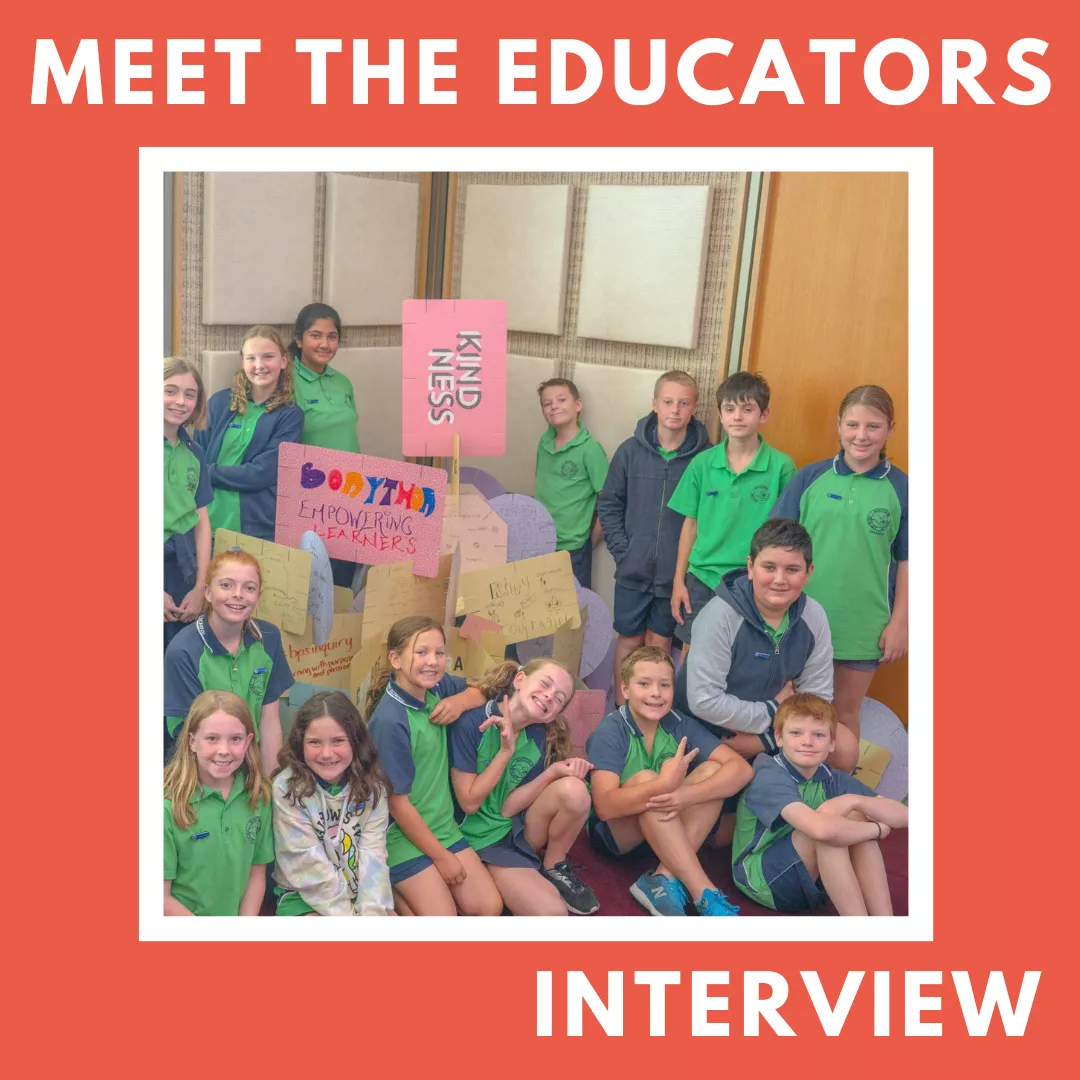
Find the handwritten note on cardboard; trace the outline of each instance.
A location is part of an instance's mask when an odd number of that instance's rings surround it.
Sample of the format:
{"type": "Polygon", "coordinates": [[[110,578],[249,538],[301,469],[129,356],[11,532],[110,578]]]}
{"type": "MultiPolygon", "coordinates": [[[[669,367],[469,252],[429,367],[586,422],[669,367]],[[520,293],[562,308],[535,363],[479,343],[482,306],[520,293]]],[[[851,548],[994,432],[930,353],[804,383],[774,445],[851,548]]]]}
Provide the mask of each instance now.
{"type": "Polygon", "coordinates": [[[234,548],[239,548],[255,557],[259,562],[262,574],[262,591],[255,615],[273,623],[285,632],[303,634],[306,625],[312,562],[311,553],[229,530],[219,529],[215,532],[214,549],[215,554],[234,548]]]}
{"type": "Polygon", "coordinates": [[[437,572],[446,499],[447,476],[444,470],[324,448],[283,442],[279,449],[275,540],[290,546],[298,546],[303,532],[312,530],[322,539],[329,557],[373,565],[413,560],[415,573],[431,577],[437,572]]]}
{"type": "Polygon", "coordinates": [[[282,633],[282,644],[291,671],[297,682],[315,684],[348,692],[350,685],[350,669],[353,658],[360,650],[362,616],[355,614],[334,614],[329,640],[323,645],[314,644],[311,618],[307,619],[304,634],[282,633]]]}
{"type": "Polygon", "coordinates": [[[398,619],[412,615],[428,616],[442,624],[445,617],[447,592],[452,559],[450,555],[440,557],[438,573],[435,577],[421,577],[414,574],[412,562],[395,563],[371,567],[368,573],[363,611],[362,641],[366,645],[369,641],[379,639],[385,641],[388,630],[398,619]]]}
{"type": "Polygon", "coordinates": [[[554,633],[560,626],[567,625],[573,628],[580,626],[580,616],[575,585],[568,552],[561,551],[513,563],[461,573],[458,582],[458,613],[477,613],[501,625],[505,642],[510,644],[554,633]]]}

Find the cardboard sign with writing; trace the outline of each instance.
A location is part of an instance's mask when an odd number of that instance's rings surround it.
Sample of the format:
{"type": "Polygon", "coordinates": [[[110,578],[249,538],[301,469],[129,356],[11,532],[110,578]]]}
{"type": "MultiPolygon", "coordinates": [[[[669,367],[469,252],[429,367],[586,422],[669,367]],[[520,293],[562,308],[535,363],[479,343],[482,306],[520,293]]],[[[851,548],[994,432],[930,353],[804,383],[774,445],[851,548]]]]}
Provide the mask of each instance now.
{"type": "Polygon", "coordinates": [[[419,577],[413,574],[412,562],[397,563],[371,567],[364,592],[362,641],[365,645],[372,640],[385,640],[390,627],[399,619],[411,615],[428,616],[443,625],[445,616],[447,592],[452,559],[450,555],[440,557],[438,573],[435,577],[419,577]]]}
{"type": "Polygon", "coordinates": [[[458,545],[461,550],[461,572],[507,563],[507,524],[490,506],[485,498],[474,488],[468,485],[460,485],[459,508],[457,515],[449,514],[444,519],[443,528],[442,551],[444,555],[451,554],[458,545]]]}
{"type": "Polygon", "coordinates": [[[225,529],[218,529],[215,534],[214,545],[215,555],[233,548],[239,548],[255,557],[259,562],[262,575],[262,592],[254,615],[275,624],[284,632],[303,633],[306,625],[312,562],[311,553],[225,529]]]}
{"type": "Polygon", "coordinates": [[[460,455],[503,456],[506,448],[506,305],[504,300],[453,300],[413,299],[402,302],[402,451],[405,456],[451,456],[454,452],[454,434],[458,434],[460,455]]]}
{"type": "Polygon", "coordinates": [[[282,646],[296,682],[317,684],[324,687],[348,691],[350,667],[353,658],[361,648],[361,616],[352,614],[334,614],[329,639],[322,645],[314,643],[312,620],[308,618],[304,634],[282,633],[282,646]]]}
{"type": "Polygon", "coordinates": [[[451,628],[447,633],[446,649],[447,653],[447,673],[468,678],[480,679],[492,668],[503,661],[507,642],[500,630],[493,631],[487,630],[480,633],[478,637],[463,637],[459,629],[451,628]]]}
{"type": "Polygon", "coordinates": [[[568,552],[560,551],[518,562],[461,573],[458,584],[458,613],[477,613],[499,624],[508,644],[552,634],[562,625],[581,626],[575,585],[568,552]]]}
{"type": "Polygon", "coordinates": [[[329,449],[283,442],[279,449],[278,488],[275,537],[279,543],[297,547],[304,531],[313,531],[321,538],[330,557],[372,565],[412,560],[415,574],[432,577],[437,573],[445,508],[447,476],[443,470],[329,449]]]}

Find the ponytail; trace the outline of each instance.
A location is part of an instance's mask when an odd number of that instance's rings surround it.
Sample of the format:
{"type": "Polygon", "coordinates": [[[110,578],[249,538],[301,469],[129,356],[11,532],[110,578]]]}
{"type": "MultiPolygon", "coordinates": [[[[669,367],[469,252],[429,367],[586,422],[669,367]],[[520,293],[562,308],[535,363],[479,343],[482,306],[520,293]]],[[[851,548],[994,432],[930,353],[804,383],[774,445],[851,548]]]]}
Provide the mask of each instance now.
{"type": "Polygon", "coordinates": [[[489,700],[501,698],[512,693],[513,689],[513,682],[518,672],[524,670],[516,661],[504,661],[487,671],[475,686],[489,700]]]}
{"type": "Polygon", "coordinates": [[[371,670],[369,685],[364,707],[364,719],[367,724],[369,722],[391,679],[391,667],[385,653],[377,659],[371,670]]]}

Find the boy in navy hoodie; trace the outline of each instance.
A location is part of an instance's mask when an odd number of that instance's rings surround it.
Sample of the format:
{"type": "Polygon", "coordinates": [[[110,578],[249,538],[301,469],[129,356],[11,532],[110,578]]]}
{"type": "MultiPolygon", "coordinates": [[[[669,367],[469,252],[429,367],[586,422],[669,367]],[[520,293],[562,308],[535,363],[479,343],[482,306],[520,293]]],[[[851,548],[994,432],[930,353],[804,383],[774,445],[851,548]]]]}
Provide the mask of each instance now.
{"type": "MultiPolygon", "coordinates": [[[[675,708],[694,716],[724,738],[726,745],[750,759],[760,752],[777,753],[772,721],[780,704],[796,692],[813,694],[829,702],[833,695],[833,657],[830,628],[823,607],[802,592],[813,570],[811,537],[805,528],[795,520],[779,518],[765,522],[753,535],[747,567],[725,573],[715,593],[698,614],[689,652],[676,677],[675,708]]],[[[840,732],[828,761],[835,768],[850,772],[858,760],[858,740],[851,732],[840,732]]]]}
{"type": "Polygon", "coordinates": [[[697,384],[689,374],[677,370],[662,374],[655,385],[652,412],[638,422],[634,436],[621,443],[613,456],[598,504],[598,516],[606,543],[616,563],[614,610],[614,627],[618,635],[614,662],[617,705],[623,703],[620,673],[627,656],[645,644],[669,650],[675,622],[669,607],[683,516],[666,505],[692,457],[711,446],[706,428],[694,417],[698,396],[697,384]]]}

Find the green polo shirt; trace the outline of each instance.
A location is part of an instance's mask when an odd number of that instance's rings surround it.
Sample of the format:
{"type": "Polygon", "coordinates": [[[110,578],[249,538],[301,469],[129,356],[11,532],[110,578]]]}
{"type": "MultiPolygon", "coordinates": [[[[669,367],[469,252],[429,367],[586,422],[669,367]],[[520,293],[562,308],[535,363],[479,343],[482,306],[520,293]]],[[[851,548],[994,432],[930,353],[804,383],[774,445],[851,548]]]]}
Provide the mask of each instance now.
{"type": "Polygon", "coordinates": [[[328,365],[321,375],[314,372],[298,359],[294,361],[294,383],[296,400],[304,414],[302,444],[356,453],[360,452],[357,428],[358,417],[355,405],[353,385],[348,377],[328,365]]]}
{"type": "Polygon", "coordinates": [[[580,427],[578,433],[560,448],[555,448],[555,429],[550,426],[541,438],[537,453],[535,497],[551,514],[557,530],[557,549],[572,551],[583,546],[590,535],[598,494],[602,489],[608,470],[608,462],[602,447],[591,436],[586,428],[580,427]]]}
{"type": "Polygon", "coordinates": [[[834,656],[838,660],[871,660],[881,658],[880,635],[891,617],[891,576],[897,563],[908,559],[908,476],[885,460],[864,474],[853,473],[841,455],[803,467],[769,516],[795,518],[805,526],[813,539],[815,571],[804,591],[823,605],[830,625],[834,656]]]}
{"type": "Polygon", "coordinates": [[[690,555],[688,569],[711,589],[715,589],[726,572],[745,565],[753,533],[768,519],[769,511],[796,472],[793,460],[787,455],[773,448],[759,436],[759,448],[750,464],[740,474],[730,470],[727,457],[727,439],[691,459],[668,504],[671,509],[697,521],[697,536],[690,555]]]}
{"type": "Polygon", "coordinates": [[[266,799],[252,812],[243,771],[236,771],[227,800],[219,792],[204,786],[191,798],[197,821],[187,829],[180,829],[172,816],[172,799],[164,798],[164,880],[172,881],[171,894],[197,916],[237,916],[252,866],[270,863],[274,856],[270,801],[266,799]]]}
{"type": "MultiPolygon", "coordinates": [[[[459,692],[466,687],[464,681],[446,675],[434,691],[427,691],[424,703],[411,696],[394,683],[390,684],[370,718],[368,726],[382,765],[396,795],[409,795],[409,800],[441,845],[448,849],[463,838],[454,816],[450,785],[446,726],[430,723],[430,712],[442,697],[459,692]]],[[[392,822],[387,833],[387,865],[394,867],[423,854],[407,837],[396,822],[392,822]]]]}
{"type": "Polygon", "coordinates": [[[198,490],[201,472],[201,462],[182,435],[174,445],[164,436],[164,544],[174,533],[185,534],[193,528],[198,520],[196,495],[198,490]]]}
{"type": "MultiPolygon", "coordinates": [[[[256,424],[265,412],[265,405],[247,400],[244,414],[235,414],[225,431],[216,463],[221,466],[232,466],[239,465],[254,433],[256,424]]],[[[221,528],[241,532],[240,491],[215,487],[214,498],[208,509],[209,518],[212,531],[221,528]]]]}
{"type": "Polygon", "coordinates": [[[781,639],[789,626],[789,612],[786,610],[777,628],[773,628],[769,622],[762,617],[761,624],[765,631],[769,634],[773,641],[774,645],[779,645],[781,639]]]}

